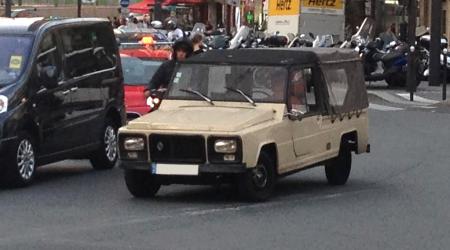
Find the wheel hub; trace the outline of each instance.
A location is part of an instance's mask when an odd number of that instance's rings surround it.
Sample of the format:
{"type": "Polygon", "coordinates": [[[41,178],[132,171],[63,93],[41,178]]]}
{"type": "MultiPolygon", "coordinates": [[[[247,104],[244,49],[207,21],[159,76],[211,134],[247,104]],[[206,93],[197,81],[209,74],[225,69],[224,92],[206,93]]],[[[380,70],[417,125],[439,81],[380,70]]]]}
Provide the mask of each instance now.
{"type": "Polygon", "coordinates": [[[268,179],[268,175],[265,166],[259,166],[255,168],[252,173],[253,176],[252,177],[254,183],[256,187],[260,188],[260,189],[265,187],[267,185],[268,179]]]}
{"type": "Polygon", "coordinates": [[[21,177],[26,180],[29,180],[32,176],[34,172],[35,166],[35,157],[33,147],[30,141],[29,141],[25,139],[21,141],[18,147],[17,152],[17,164],[19,171],[21,177]]]}
{"type": "Polygon", "coordinates": [[[116,159],[117,153],[117,138],[116,133],[113,127],[109,126],[108,126],[105,131],[104,139],[105,147],[105,152],[107,157],[110,162],[112,162],[116,159]]]}

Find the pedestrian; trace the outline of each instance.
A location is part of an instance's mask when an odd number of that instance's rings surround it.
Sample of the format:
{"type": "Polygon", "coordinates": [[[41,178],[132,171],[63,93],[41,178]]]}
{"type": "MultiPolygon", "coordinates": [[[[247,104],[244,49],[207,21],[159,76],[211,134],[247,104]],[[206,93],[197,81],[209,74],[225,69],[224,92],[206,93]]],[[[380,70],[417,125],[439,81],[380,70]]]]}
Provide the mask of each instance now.
{"type": "Polygon", "coordinates": [[[191,41],[192,41],[193,51],[193,55],[197,55],[202,53],[203,51],[203,35],[199,33],[196,33],[193,37],[191,41]]]}
{"type": "Polygon", "coordinates": [[[166,89],[168,86],[174,70],[177,63],[183,61],[191,55],[193,51],[192,42],[186,39],[183,39],[176,42],[173,46],[173,50],[172,59],[163,63],[156,72],[152,78],[149,83],[149,88],[144,91],[144,95],[149,98],[151,91],[149,90],[160,89],[166,89]]]}
{"type": "Polygon", "coordinates": [[[116,27],[120,26],[120,24],[116,16],[115,17],[114,15],[112,24],[113,28],[118,28],[116,27]]]}

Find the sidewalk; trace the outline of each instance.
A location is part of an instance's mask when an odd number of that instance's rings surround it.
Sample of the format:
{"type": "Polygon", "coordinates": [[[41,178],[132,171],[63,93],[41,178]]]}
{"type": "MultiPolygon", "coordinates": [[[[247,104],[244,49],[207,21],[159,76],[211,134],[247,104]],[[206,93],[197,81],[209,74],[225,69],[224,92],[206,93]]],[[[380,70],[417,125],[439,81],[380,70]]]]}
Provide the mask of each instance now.
{"type": "Polygon", "coordinates": [[[422,82],[418,87],[414,95],[414,101],[410,101],[410,95],[405,88],[392,89],[388,87],[386,83],[382,82],[378,82],[374,83],[370,83],[367,88],[369,96],[373,98],[380,99],[385,102],[402,106],[419,107],[433,106],[445,104],[450,104],[450,83],[447,87],[447,101],[442,101],[442,86],[429,86],[427,82],[422,82]]]}

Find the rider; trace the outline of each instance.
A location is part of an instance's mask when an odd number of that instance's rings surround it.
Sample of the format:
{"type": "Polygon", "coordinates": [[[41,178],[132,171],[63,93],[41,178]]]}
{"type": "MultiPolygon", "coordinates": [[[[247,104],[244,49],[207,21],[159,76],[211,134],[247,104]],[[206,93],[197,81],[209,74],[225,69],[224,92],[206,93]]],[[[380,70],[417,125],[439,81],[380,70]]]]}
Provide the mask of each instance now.
{"type": "Polygon", "coordinates": [[[193,49],[192,44],[189,40],[183,39],[176,42],[173,46],[173,50],[172,59],[163,63],[156,72],[152,78],[149,83],[149,88],[145,90],[144,95],[149,98],[150,94],[150,90],[155,89],[163,89],[168,87],[172,74],[175,68],[177,62],[183,61],[187,58],[193,53],[193,49]]]}
{"type": "Polygon", "coordinates": [[[168,34],[168,39],[173,42],[174,41],[176,41],[185,37],[184,33],[177,25],[176,21],[172,20],[169,20],[167,23],[167,27],[170,31],[168,34]]]}

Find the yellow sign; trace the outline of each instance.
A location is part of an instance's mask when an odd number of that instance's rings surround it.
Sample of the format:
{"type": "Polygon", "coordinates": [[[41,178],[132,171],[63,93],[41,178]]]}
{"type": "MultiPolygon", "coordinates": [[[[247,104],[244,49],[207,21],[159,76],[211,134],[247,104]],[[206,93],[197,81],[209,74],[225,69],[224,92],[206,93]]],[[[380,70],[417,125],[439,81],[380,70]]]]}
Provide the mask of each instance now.
{"type": "Polygon", "coordinates": [[[300,0],[269,0],[269,16],[275,16],[294,15],[299,15],[300,11],[300,0]]]}
{"type": "Polygon", "coordinates": [[[21,69],[22,61],[23,57],[18,55],[12,55],[10,59],[9,68],[12,69],[19,70],[21,69]]]}
{"type": "Polygon", "coordinates": [[[343,14],[344,12],[344,0],[301,0],[302,2],[302,13],[315,13],[334,14],[343,14]]]}

